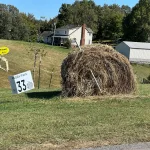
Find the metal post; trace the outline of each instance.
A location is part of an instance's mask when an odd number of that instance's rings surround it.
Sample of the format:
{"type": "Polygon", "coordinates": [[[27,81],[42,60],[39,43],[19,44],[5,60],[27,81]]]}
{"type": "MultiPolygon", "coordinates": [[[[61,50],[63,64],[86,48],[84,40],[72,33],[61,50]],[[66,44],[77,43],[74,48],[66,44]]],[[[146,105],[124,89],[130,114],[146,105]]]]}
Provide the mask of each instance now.
{"type": "Polygon", "coordinates": [[[74,39],[77,45],[81,52],[82,51],[83,51],[78,43],[77,42],[75,37],[74,39]]]}
{"type": "Polygon", "coordinates": [[[98,87],[100,92],[102,92],[102,91],[99,84],[98,83],[91,69],[90,71],[97,85],[97,87],[98,87]]]}

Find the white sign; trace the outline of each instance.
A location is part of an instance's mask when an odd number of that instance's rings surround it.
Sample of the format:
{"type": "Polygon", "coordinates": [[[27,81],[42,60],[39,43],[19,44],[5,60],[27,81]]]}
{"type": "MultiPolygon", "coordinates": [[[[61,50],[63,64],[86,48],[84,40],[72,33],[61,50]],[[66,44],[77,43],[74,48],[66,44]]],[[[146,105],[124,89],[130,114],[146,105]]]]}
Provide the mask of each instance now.
{"type": "Polygon", "coordinates": [[[9,76],[9,80],[11,85],[12,91],[13,94],[17,94],[28,91],[32,89],[34,89],[34,83],[32,78],[31,71],[27,71],[13,76],[9,76]]]}

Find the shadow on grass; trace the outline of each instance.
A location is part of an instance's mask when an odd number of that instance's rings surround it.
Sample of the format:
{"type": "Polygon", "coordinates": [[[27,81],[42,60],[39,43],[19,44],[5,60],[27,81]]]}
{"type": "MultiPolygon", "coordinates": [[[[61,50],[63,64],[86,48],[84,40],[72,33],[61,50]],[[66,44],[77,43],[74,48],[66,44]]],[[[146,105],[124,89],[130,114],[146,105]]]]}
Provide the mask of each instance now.
{"type": "Polygon", "coordinates": [[[47,92],[36,92],[26,93],[26,95],[30,98],[34,98],[47,99],[57,98],[57,97],[61,96],[61,91],[49,91],[47,92]]]}

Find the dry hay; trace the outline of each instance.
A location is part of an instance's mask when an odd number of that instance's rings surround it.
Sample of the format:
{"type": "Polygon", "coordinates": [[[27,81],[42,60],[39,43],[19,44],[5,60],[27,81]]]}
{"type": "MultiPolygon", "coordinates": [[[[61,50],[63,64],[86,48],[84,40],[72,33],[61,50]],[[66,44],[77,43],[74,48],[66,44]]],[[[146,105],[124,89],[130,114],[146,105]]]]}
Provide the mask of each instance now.
{"type": "Polygon", "coordinates": [[[65,58],[63,62],[61,67],[62,87],[62,95],[67,97],[74,96],[88,96],[99,95],[114,94],[112,95],[121,94],[128,94],[134,92],[136,88],[135,80],[133,71],[127,58],[113,49],[112,47],[105,45],[99,44],[101,45],[90,46],[86,46],[82,47],[82,51],[73,51],[75,52],[69,54],[67,58],[65,58]]]}

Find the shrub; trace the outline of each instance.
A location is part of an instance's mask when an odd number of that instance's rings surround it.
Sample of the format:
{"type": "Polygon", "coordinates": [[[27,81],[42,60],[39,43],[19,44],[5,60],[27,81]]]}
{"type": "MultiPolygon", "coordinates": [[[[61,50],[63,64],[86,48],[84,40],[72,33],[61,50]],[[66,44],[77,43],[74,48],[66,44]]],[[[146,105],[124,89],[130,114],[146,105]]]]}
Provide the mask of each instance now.
{"type": "Polygon", "coordinates": [[[69,49],[70,47],[71,49],[71,42],[68,38],[64,44],[65,47],[69,49]]]}
{"type": "Polygon", "coordinates": [[[149,80],[150,82],[150,74],[147,78],[147,80],[149,80]]]}

